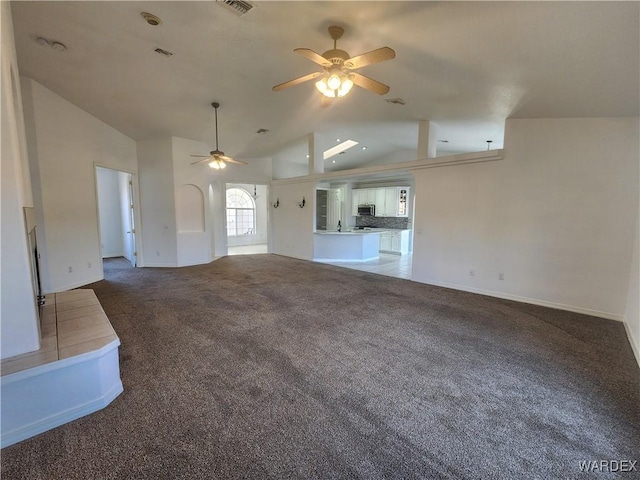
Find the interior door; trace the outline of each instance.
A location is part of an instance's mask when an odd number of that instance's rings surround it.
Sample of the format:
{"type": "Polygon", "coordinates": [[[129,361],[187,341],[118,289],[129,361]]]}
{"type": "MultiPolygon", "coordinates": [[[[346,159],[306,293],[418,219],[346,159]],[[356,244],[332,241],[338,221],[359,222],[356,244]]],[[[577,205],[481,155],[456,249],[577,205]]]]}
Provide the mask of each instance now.
{"type": "Polygon", "coordinates": [[[134,201],[133,178],[132,174],[128,174],[128,201],[129,225],[130,229],[126,232],[128,239],[128,250],[129,248],[131,253],[128,259],[135,268],[137,264],[136,236],[135,233],[136,231],[134,201]]]}

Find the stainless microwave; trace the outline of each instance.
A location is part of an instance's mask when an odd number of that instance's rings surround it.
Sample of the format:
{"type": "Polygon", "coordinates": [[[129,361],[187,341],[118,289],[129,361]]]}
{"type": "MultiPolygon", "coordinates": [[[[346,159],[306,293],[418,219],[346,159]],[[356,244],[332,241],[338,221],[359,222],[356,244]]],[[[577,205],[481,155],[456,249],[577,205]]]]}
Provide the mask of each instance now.
{"type": "Polygon", "coordinates": [[[370,204],[368,205],[358,205],[358,216],[375,216],[375,205],[370,204]]]}

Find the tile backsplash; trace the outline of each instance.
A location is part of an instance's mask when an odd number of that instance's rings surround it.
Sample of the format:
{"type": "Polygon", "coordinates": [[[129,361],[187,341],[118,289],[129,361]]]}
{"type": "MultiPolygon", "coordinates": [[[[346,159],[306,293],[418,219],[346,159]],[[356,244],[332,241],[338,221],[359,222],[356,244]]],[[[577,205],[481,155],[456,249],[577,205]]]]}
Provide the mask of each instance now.
{"type": "Polygon", "coordinates": [[[380,228],[403,229],[409,229],[409,219],[406,217],[386,217],[364,216],[356,216],[356,227],[373,227],[380,228]]]}

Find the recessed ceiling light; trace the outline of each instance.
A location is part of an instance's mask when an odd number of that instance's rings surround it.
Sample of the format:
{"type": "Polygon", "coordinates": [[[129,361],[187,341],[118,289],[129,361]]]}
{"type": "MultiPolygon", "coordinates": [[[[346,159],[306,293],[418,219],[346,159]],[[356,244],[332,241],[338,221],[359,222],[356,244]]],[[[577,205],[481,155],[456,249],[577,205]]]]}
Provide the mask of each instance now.
{"type": "Polygon", "coordinates": [[[269,132],[269,130],[267,129],[261,128],[256,131],[257,134],[265,134],[269,132]]]}
{"type": "Polygon", "coordinates": [[[334,160],[331,162],[335,164],[337,162],[334,160]]]}
{"type": "Polygon", "coordinates": [[[358,144],[358,142],[351,140],[347,140],[323,152],[323,159],[325,160],[335,155],[339,154],[352,147],[358,144]]]}
{"type": "Polygon", "coordinates": [[[306,158],[309,158],[311,156],[308,154],[307,153],[306,158]]]}
{"type": "Polygon", "coordinates": [[[391,99],[386,99],[385,101],[388,103],[401,105],[405,105],[407,103],[401,98],[395,98],[391,99]]]}
{"type": "Polygon", "coordinates": [[[447,140],[439,140],[439,142],[444,143],[449,143],[449,141],[447,140]]]}
{"type": "Polygon", "coordinates": [[[362,150],[366,150],[367,148],[367,146],[362,146],[362,150]]]}
{"type": "Polygon", "coordinates": [[[51,46],[54,50],[64,52],[62,51],[66,51],[67,47],[63,44],[59,42],[55,42],[55,41],[51,43],[51,46]]]}
{"type": "Polygon", "coordinates": [[[50,44],[50,43],[47,39],[42,37],[39,37],[35,40],[39,45],[44,46],[49,46],[50,44]]]}
{"type": "Polygon", "coordinates": [[[163,21],[158,17],[150,13],[146,12],[140,12],[141,15],[149,25],[154,26],[160,25],[163,21]]]}
{"type": "Polygon", "coordinates": [[[336,138],[336,141],[339,142],[341,141],[340,138],[336,138]]]}

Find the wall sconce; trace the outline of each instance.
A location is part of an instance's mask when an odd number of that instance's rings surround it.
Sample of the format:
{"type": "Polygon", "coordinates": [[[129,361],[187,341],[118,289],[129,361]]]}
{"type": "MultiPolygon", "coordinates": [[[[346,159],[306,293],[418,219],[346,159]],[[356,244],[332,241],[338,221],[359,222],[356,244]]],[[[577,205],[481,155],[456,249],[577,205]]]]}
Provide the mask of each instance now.
{"type": "Polygon", "coordinates": [[[278,197],[276,201],[276,202],[272,204],[274,208],[278,208],[280,204],[279,199],[278,197]]]}
{"type": "Polygon", "coordinates": [[[304,207],[306,203],[305,197],[303,195],[302,201],[298,203],[298,205],[300,208],[304,208],[304,207]]]}

